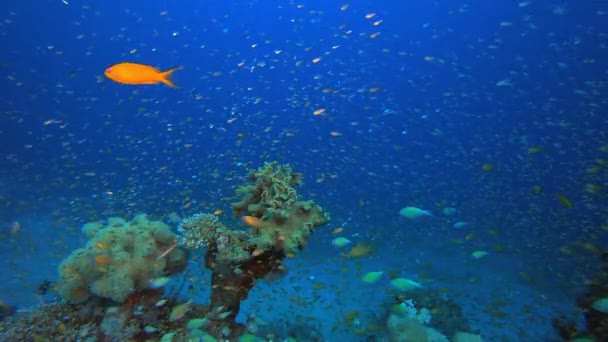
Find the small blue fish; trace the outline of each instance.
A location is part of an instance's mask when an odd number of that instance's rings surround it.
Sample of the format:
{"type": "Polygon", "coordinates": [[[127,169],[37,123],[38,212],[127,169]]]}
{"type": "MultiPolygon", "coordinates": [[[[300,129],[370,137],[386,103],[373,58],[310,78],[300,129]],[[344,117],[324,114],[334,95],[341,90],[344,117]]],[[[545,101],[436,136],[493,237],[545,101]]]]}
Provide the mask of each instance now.
{"type": "Polygon", "coordinates": [[[457,213],[457,209],[452,207],[446,207],[442,209],[442,214],[446,216],[452,216],[456,214],[457,213]]]}
{"type": "Polygon", "coordinates": [[[455,223],[454,223],[452,227],[456,229],[460,229],[463,228],[468,225],[468,223],[463,221],[459,221],[455,223]]]}
{"type": "Polygon", "coordinates": [[[405,291],[409,291],[417,288],[421,288],[422,286],[421,284],[417,282],[410,279],[399,277],[401,278],[396,278],[392,280],[391,281],[391,285],[399,290],[405,291]]]}

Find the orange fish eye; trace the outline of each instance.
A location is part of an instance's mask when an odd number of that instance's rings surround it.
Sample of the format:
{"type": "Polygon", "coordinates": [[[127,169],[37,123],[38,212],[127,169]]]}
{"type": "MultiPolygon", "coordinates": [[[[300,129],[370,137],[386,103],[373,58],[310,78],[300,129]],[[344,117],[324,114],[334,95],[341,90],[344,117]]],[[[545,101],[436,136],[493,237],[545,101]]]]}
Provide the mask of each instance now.
{"type": "Polygon", "coordinates": [[[111,68],[107,68],[105,71],[105,73],[111,73],[112,69],[111,71],[111,68]]]}

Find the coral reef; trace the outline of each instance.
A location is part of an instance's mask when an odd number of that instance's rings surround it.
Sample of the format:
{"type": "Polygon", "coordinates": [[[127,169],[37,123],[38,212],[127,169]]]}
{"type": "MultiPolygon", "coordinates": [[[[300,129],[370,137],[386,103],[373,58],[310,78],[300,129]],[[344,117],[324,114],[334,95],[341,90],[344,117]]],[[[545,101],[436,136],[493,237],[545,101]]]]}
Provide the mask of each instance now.
{"type": "Polygon", "coordinates": [[[309,235],[313,232],[315,227],[327,222],[328,218],[323,212],[321,208],[312,201],[300,201],[294,187],[300,185],[302,178],[301,174],[293,173],[289,166],[282,166],[275,163],[266,163],[263,167],[249,173],[249,184],[238,187],[236,193],[243,198],[239,201],[231,205],[236,216],[254,217],[259,223],[253,226],[254,244],[260,249],[264,250],[273,249],[278,249],[288,256],[293,256],[306,245],[309,235]]]}
{"type": "Polygon", "coordinates": [[[430,311],[426,308],[418,308],[415,304],[413,300],[409,299],[399,304],[395,305],[392,309],[387,322],[387,327],[390,341],[399,342],[399,341],[442,342],[447,342],[448,338],[444,335],[430,326],[431,318],[430,311]]]}
{"type": "Polygon", "coordinates": [[[16,312],[16,307],[15,307],[0,300],[0,321],[1,321],[8,317],[12,315],[16,312]]]}
{"type": "Polygon", "coordinates": [[[579,309],[583,312],[586,326],[580,330],[577,326],[574,320],[563,317],[557,317],[553,319],[553,326],[564,340],[572,341],[579,340],[608,341],[608,308],[603,305],[598,305],[598,303],[608,301],[608,252],[605,252],[600,255],[601,267],[600,271],[589,280],[585,292],[578,297],[577,302],[579,309]]]}
{"type": "Polygon", "coordinates": [[[252,246],[248,243],[250,236],[248,233],[243,231],[230,230],[223,224],[219,220],[217,216],[210,214],[201,214],[199,213],[183,220],[177,229],[181,235],[179,242],[188,248],[198,248],[216,246],[217,260],[224,262],[238,262],[247,260],[251,254],[249,250],[252,246]]]}
{"type": "Polygon", "coordinates": [[[399,304],[412,299],[418,308],[426,308],[433,313],[432,318],[433,326],[439,330],[444,334],[448,336],[452,336],[458,332],[464,332],[471,331],[471,327],[460,306],[444,292],[432,289],[422,289],[424,290],[412,291],[405,293],[400,293],[395,296],[395,302],[399,304]]]}
{"type": "Polygon", "coordinates": [[[395,303],[391,305],[386,325],[389,341],[438,341],[482,341],[481,335],[470,333],[470,327],[459,306],[451,300],[434,291],[412,291],[406,296],[402,294],[395,295],[395,303]],[[454,336],[450,340],[449,336],[454,336]]]}
{"type": "Polygon", "coordinates": [[[232,205],[235,216],[246,217],[252,229],[245,231],[227,229],[214,215],[196,215],[185,220],[180,226],[179,230],[187,247],[207,246],[204,265],[212,271],[212,289],[209,320],[216,322],[212,326],[216,330],[208,332],[219,337],[238,336],[243,327],[233,322],[240,309],[240,302],[245,299],[256,280],[271,274],[284,272],[283,258],[292,257],[305,246],[309,236],[315,228],[326,223],[330,219],[314,201],[301,201],[294,187],[301,183],[301,175],[293,173],[289,166],[281,166],[276,163],[267,163],[249,174],[249,183],[238,188],[236,193],[243,198],[232,205]]]}
{"type": "MultiPolygon", "coordinates": [[[[242,300],[246,298],[258,279],[285,273],[283,261],[286,257],[293,257],[305,246],[310,234],[319,226],[324,224],[330,219],[315,202],[301,200],[294,187],[300,184],[301,176],[292,172],[291,167],[268,163],[249,174],[249,183],[236,189],[241,200],[233,205],[235,215],[251,226],[251,229],[229,229],[215,215],[197,214],[182,221],[178,227],[179,235],[174,234],[165,223],[150,220],[142,214],[129,221],[113,217],[104,222],[95,222],[84,225],[83,232],[90,238],[85,247],[76,250],[59,265],[59,291],[66,302],[38,306],[35,310],[10,317],[0,324],[0,335],[11,341],[145,341],[231,340],[253,340],[255,331],[260,332],[255,319],[250,319],[245,326],[235,322],[242,300]],[[179,301],[172,296],[166,297],[162,288],[154,288],[155,280],[180,272],[185,268],[190,249],[205,248],[204,266],[212,271],[210,304],[204,306],[188,301],[179,301]]],[[[321,334],[306,330],[301,323],[302,328],[287,332],[312,338],[321,334]]]]}
{"type": "Polygon", "coordinates": [[[144,215],[138,215],[131,222],[115,217],[103,222],[88,223],[83,226],[83,232],[90,238],[85,247],[72,252],[59,266],[59,293],[70,303],[83,303],[92,296],[111,299],[117,302],[122,302],[133,292],[150,287],[151,279],[181,272],[185,267],[188,256],[186,249],[177,246],[177,237],[165,223],[158,221],[151,221],[144,215]]]}
{"type": "MultiPolygon", "coordinates": [[[[166,338],[167,341],[191,341],[194,329],[190,329],[188,318],[184,315],[175,320],[170,319],[174,312],[183,305],[171,299],[163,299],[163,289],[147,289],[131,293],[125,301],[119,304],[109,299],[94,297],[84,303],[76,305],[57,302],[38,306],[35,310],[24,312],[8,318],[0,324],[0,341],[100,341],[113,342],[136,341],[158,341],[167,335],[173,339],[166,338]]],[[[187,313],[189,317],[203,317],[206,313],[205,308],[198,306],[192,306],[187,313]]]]}

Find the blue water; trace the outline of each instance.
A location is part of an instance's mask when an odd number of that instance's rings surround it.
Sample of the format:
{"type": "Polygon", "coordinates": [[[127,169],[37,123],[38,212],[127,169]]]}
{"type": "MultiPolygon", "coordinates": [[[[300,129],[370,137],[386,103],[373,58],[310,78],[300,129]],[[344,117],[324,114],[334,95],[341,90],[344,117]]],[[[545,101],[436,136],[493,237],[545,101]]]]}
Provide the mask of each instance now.
{"type": "MultiPolygon", "coordinates": [[[[444,292],[461,306],[473,329],[489,341],[536,341],[557,339],[550,320],[558,314],[576,318],[575,298],[598,267],[597,253],[608,244],[608,95],[608,6],[602,2],[562,1],[248,1],[45,1],[34,2],[3,1],[0,5],[0,258],[0,300],[22,308],[34,307],[42,300],[35,291],[42,280],[57,281],[57,264],[86,241],[79,228],[86,222],[118,215],[129,218],[141,212],[161,219],[174,212],[182,217],[222,209],[228,217],[235,186],[244,182],[247,172],[270,160],[289,164],[305,178],[299,193],[318,202],[333,217],[328,225],[316,231],[306,249],[288,264],[289,273],[278,281],[258,284],[243,306],[242,315],[253,313],[277,325],[313,324],[326,340],[361,339],[343,319],[347,312],[360,311],[361,326],[381,321],[396,291],[390,287],[390,277],[407,277],[444,292]],[[172,79],[179,88],[117,84],[102,75],[107,66],[126,61],[148,64],[163,70],[181,66],[172,79]],[[343,227],[342,237],[375,246],[371,256],[345,259],[331,241],[335,227],[343,227]],[[410,220],[399,215],[400,208],[414,206],[430,211],[434,216],[410,220]],[[368,271],[386,271],[379,283],[366,284],[359,278],[368,271]],[[479,260],[470,255],[476,249],[489,252],[479,260]],[[445,206],[457,209],[452,217],[441,213],[445,206]],[[451,226],[458,221],[469,223],[458,230],[451,226]]],[[[207,301],[202,288],[197,302],[207,301]]]]}

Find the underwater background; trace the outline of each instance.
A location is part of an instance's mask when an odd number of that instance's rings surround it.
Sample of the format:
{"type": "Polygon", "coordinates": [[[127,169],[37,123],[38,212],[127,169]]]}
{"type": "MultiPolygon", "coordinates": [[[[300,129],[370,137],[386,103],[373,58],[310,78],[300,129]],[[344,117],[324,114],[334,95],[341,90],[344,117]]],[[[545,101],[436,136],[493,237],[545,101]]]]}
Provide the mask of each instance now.
{"type": "MultiPolygon", "coordinates": [[[[177,229],[179,219],[201,212],[215,213],[227,226],[249,229],[231,210],[236,187],[265,162],[288,164],[304,178],[299,194],[318,203],[332,219],[317,229],[301,252],[285,262],[287,273],[258,282],[242,305],[238,322],[254,314],[278,340],[366,341],[386,335],[386,322],[392,305],[410,296],[394,279],[410,280],[422,294],[448,300],[468,322],[468,330],[488,341],[560,341],[554,320],[561,316],[583,330],[586,322],[577,299],[600,270],[608,248],[608,4],[601,1],[202,1],[37,1],[0,3],[0,267],[0,302],[23,313],[45,303],[61,301],[56,289],[59,263],[87,241],[80,229],[85,223],[119,216],[129,220],[142,212],[177,229]],[[120,62],[142,63],[164,70],[180,66],[172,78],[177,87],[119,84],[103,76],[106,68],[120,62]],[[369,247],[361,253],[349,253],[355,245],[369,247]]],[[[210,273],[193,257],[185,271],[165,284],[165,293],[203,305],[208,301],[210,273]]],[[[441,332],[441,322],[431,322],[441,332]]]]}

